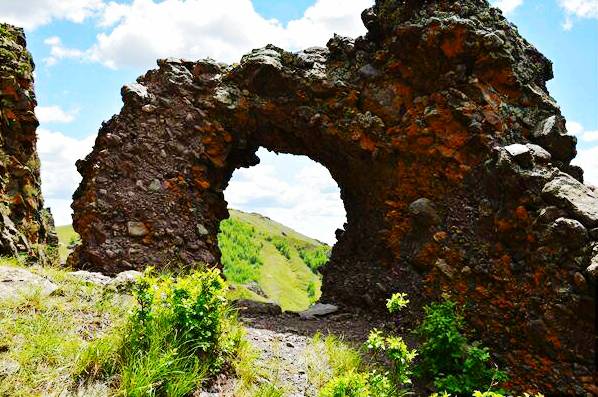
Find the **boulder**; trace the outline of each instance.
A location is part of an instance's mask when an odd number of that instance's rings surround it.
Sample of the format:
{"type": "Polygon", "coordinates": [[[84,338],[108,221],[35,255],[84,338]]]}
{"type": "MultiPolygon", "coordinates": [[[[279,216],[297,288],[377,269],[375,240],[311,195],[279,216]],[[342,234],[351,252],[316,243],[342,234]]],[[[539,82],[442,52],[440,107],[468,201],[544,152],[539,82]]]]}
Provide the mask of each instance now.
{"type": "Polygon", "coordinates": [[[0,300],[10,299],[29,294],[34,293],[37,291],[43,296],[48,296],[58,289],[58,286],[45,278],[24,269],[6,266],[0,266],[0,300]]]}
{"type": "Polygon", "coordinates": [[[330,304],[316,303],[308,309],[304,311],[298,313],[299,317],[304,320],[310,320],[337,312],[339,310],[338,306],[330,304]]]}
{"type": "Polygon", "coordinates": [[[598,224],[598,195],[588,187],[567,174],[560,173],[543,187],[542,193],[546,200],[564,209],[571,211],[574,216],[587,227],[596,227],[598,224]]]}
{"type": "Polygon", "coordinates": [[[92,272],[81,270],[69,273],[73,277],[74,277],[82,281],[98,285],[103,286],[107,285],[111,280],[111,278],[102,274],[98,272],[92,272]]]}

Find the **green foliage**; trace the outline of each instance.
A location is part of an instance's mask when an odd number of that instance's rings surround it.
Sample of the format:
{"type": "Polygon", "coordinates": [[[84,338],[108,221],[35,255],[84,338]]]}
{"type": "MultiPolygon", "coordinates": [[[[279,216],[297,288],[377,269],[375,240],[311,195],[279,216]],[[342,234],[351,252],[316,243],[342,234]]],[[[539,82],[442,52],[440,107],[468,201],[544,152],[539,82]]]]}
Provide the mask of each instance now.
{"type": "Polygon", "coordinates": [[[196,389],[207,376],[218,371],[234,351],[239,341],[228,331],[234,324],[230,315],[225,295],[225,284],[217,269],[209,269],[174,279],[166,276],[156,276],[148,272],[137,282],[134,291],[138,305],[130,317],[129,324],[121,353],[120,384],[121,394],[128,396],[184,396],[196,389]]]}
{"type": "MultiPolygon", "coordinates": [[[[504,394],[496,392],[490,391],[480,392],[482,391],[476,391],[470,396],[475,397],[506,397],[504,394]]],[[[452,397],[452,395],[446,392],[441,392],[443,393],[434,393],[429,396],[430,397],[452,397]]],[[[545,397],[540,393],[538,393],[534,395],[533,396],[527,393],[524,393],[523,397],[545,397]]]]}
{"type": "Polygon", "coordinates": [[[278,236],[274,236],[276,237],[270,237],[269,239],[274,245],[281,255],[288,259],[291,259],[291,251],[289,246],[288,241],[278,236]]]}
{"type": "Polygon", "coordinates": [[[327,264],[329,260],[330,250],[328,246],[323,245],[312,248],[301,247],[298,251],[299,255],[303,261],[313,272],[317,272],[322,267],[327,264]]]}
{"type": "Polygon", "coordinates": [[[407,298],[407,294],[403,293],[394,293],[387,301],[386,306],[389,312],[392,314],[396,313],[405,307],[406,307],[409,302],[407,298]]]}
{"type": "Polygon", "coordinates": [[[307,294],[311,303],[315,303],[317,300],[318,299],[317,294],[317,287],[315,282],[314,281],[310,281],[308,284],[307,289],[307,294]]]}
{"type": "MultiPolygon", "coordinates": [[[[382,353],[391,364],[387,372],[380,376],[388,378],[386,382],[392,385],[392,388],[398,392],[406,386],[411,384],[411,378],[412,372],[411,365],[417,354],[416,349],[409,349],[407,345],[400,336],[383,335],[381,331],[375,329],[371,331],[366,345],[368,349],[377,353],[382,353]]],[[[387,301],[387,308],[390,313],[395,313],[405,307],[409,302],[405,293],[395,293],[387,301]]]]}
{"type": "Polygon", "coordinates": [[[459,395],[471,394],[477,389],[491,390],[496,384],[506,380],[506,375],[501,371],[491,366],[490,354],[487,349],[476,342],[470,343],[462,333],[464,327],[463,318],[457,311],[456,303],[446,299],[441,302],[433,303],[425,308],[425,318],[417,330],[417,334],[424,339],[420,349],[421,361],[417,370],[421,376],[428,376],[434,379],[434,384],[438,389],[459,395]]]}
{"type": "Polygon", "coordinates": [[[406,385],[411,384],[411,376],[412,374],[411,365],[417,354],[415,349],[410,350],[406,344],[400,336],[383,336],[380,330],[373,329],[370,334],[367,343],[368,349],[378,353],[384,353],[387,359],[392,363],[388,375],[390,379],[399,389],[406,385]]]}
{"type": "Polygon", "coordinates": [[[319,397],[362,397],[371,396],[368,379],[370,374],[355,372],[352,371],[335,378],[324,387],[320,392],[319,397]]]}
{"type": "Polygon", "coordinates": [[[224,269],[224,273],[228,281],[236,287],[232,297],[256,300],[267,300],[275,302],[285,311],[300,311],[305,310],[320,298],[321,277],[303,261],[298,253],[301,250],[328,250],[329,247],[302,235],[259,214],[250,214],[230,209],[230,219],[221,222],[219,241],[224,269]],[[251,294],[241,286],[252,283],[259,285],[258,294],[251,294]]]}
{"type": "MultiPolygon", "coordinates": [[[[52,295],[44,296],[38,288],[24,291],[0,302],[0,343],[4,350],[0,355],[1,361],[18,363],[20,369],[14,373],[5,373],[0,376],[0,396],[16,396],[67,395],[66,390],[77,390],[77,376],[87,370],[91,373],[94,369],[96,360],[110,362],[114,360],[103,353],[108,349],[97,348],[95,352],[91,351],[83,363],[83,357],[96,335],[121,326],[128,310],[134,303],[131,297],[113,295],[104,293],[103,287],[83,282],[70,275],[63,269],[48,266],[28,265],[27,270],[50,280],[59,287],[52,295]]],[[[0,258],[0,264],[4,266],[19,267],[26,266],[26,259],[10,258],[0,258]]]]}
{"type": "Polygon", "coordinates": [[[224,270],[224,274],[229,281],[234,283],[245,284],[259,279],[259,268],[263,263],[260,257],[261,245],[257,244],[254,227],[238,220],[230,218],[221,222],[220,231],[218,238],[219,247],[222,253],[222,262],[224,270]]]}

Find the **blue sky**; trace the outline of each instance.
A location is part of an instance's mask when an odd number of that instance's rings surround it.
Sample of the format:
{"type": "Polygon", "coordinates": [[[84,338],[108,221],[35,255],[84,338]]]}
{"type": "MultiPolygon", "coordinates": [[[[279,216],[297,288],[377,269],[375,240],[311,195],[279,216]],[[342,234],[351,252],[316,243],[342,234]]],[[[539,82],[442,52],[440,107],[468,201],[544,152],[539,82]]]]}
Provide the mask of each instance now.
{"type": "MultiPolygon", "coordinates": [[[[29,47],[36,63],[36,90],[39,106],[37,112],[40,119],[39,139],[44,194],[60,225],[70,221],[70,196],[80,180],[73,163],[89,151],[101,122],[118,112],[121,106],[120,87],[155,66],[155,58],[173,56],[195,59],[208,56],[232,63],[250,49],[262,46],[270,42],[294,50],[314,45],[324,45],[333,32],[354,37],[365,32],[358,15],[372,0],[201,0],[27,0],[0,0],[0,20],[26,27],[29,47]]],[[[495,0],[496,4],[519,29],[522,35],[554,62],[555,78],[548,84],[551,93],[561,106],[571,132],[579,138],[577,163],[585,168],[587,181],[598,185],[598,0],[495,0]]],[[[343,225],[344,214],[337,187],[325,169],[305,158],[283,155],[279,156],[260,150],[262,164],[247,170],[237,171],[226,194],[227,200],[236,208],[260,212],[321,240],[334,242],[334,229],[343,225]]]]}

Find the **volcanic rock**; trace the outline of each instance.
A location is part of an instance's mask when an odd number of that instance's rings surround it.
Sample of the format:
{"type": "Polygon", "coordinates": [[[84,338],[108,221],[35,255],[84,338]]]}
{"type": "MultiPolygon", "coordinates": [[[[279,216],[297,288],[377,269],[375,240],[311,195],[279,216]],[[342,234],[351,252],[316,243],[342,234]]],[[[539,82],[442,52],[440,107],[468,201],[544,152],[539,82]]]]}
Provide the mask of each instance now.
{"type": "Polygon", "coordinates": [[[49,209],[45,209],[41,191],[40,164],[36,148],[36,129],[39,124],[34,112],[36,102],[33,90],[33,76],[34,64],[28,51],[23,30],[7,24],[0,23],[0,255],[11,256],[26,255],[30,260],[39,262],[47,259],[44,248],[45,243],[56,247],[58,241],[54,229],[54,224],[49,209]]]}
{"type": "Polygon", "coordinates": [[[83,179],[74,197],[74,227],[83,240],[69,259],[71,265],[112,274],[133,268],[141,271],[146,265],[168,266],[177,261],[190,265],[200,262],[219,267],[218,225],[227,215],[224,191],[235,169],[258,164],[257,148],[311,157],[325,166],[339,185],[348,218],[323,272],[323,300],[349,305],[366,305],[383,310],[389,291],[402,291],[425,303],[446,294],[462,306],[469,326],[510,370],[512,390],[539,389],[547,395],[576,395],[592,386],[585,380],[595,372],[595,280],[588,277],[586,289],[571,289],[590,265],[595,235],[582,232],[598,225],[598,195],[580,182],[582,171],[569,163],[575,154],[575,138],[568,134],[559,108],[545,85],[553,77],[551,64],[495,9],[482,0],[379,0],[361,15],[369,33],[356,39],[334,36],[324,49],[308,49],[295,54],[271,45],[253,51],[231,66],[212,61],[160,60],[158,66],[121,91],[124,103],[121,112],[101,127],[93,152],[77,165],[83,179]],[[546,238],[557,230],[570,230],[582,244],[569,244],[566,238],[546,238]],[[131,234],[127,224],[132,219],[148,228],[131,234]],[[147,187],[156,179],[161,181],[161,190],[139,189],[137,180],[147,187]]]}

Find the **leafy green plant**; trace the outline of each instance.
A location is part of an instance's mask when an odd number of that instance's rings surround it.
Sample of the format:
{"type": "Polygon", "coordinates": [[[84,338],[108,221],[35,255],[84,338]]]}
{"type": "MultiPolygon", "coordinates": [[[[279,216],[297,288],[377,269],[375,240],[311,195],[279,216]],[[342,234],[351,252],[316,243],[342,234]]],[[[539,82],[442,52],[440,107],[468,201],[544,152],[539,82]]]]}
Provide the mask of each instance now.
{"type": "Polygon", "coordinates": [[[298,251],[300,257],[303,261],[313,272],[317,272],[321,268],[327,264],[329,260],[330,250],[329,246],[320,246],[313,248],[300,248],[298,251]]]}
{"type": "Polygon", "coordinates": [[[403,339],[399,336],[383,336],[381,332],[377,330],[373,330],[370,334],[367,343],[367,348],[379,353],[384,353],[391,363],[391,367],[387,374],[398,390],[407,385],[411,384],[411,378],[412,372],[411,365],[417,354],[415,349],[409,349],[403,339]]]}
{"type": "Polygon", "coordinates": [[[291,257],[291,249],[287,241],[277,236],[271,238],[271,241],[282,256],[283,255],[285,258],[290,259],[291,257]]]}
{"type": "Polygon", "coordinates": [[[372,396],[369,385],[369,373],[363,373],[351,371],[343,375],[333,378],[320,392],[319,397],[365,397],[372,396]]]}
{"type": "Polygon", "coordinates": [[[217,269],[208,269],[177,278],[165,276],[155,276],[149,271],[135,284],[134,293],[138,305],[129,320],[127,335],[122,344],[120,376],[121,380],[120,384],[121,394],[128,396],[144,396],[148,395],[167,396],[184,396],[194,390],[208,376],[218,371],[234,351],[239,342],[229,330],[234,327],[234,320],[230,314],[225,296],[225,284],[217,269]]]}
{"type": "Polygon", "coordinates": [[[392,314],[396,313],[407,306],[410,301],[407,298],[407,293],[394,293],[387,301],[386,306],[389,312],[392,314]]]}
{"type": "MultiPolygon", "coordinates": [[[[411,366],[413,361],[417,355],[416,349],[409,349],[407,345],[400,336],[383,335],[381,331],[375,329],[371,331],[366,345],[368,349],[377,353],[382,353],[391,364],[389,370],[384,374],[397,392],[403,389],[406,385],[410,385],[412,372],[411,366]]],[[[396,313],[407,306],[409,302],[405,293],[395,293],[387,301],[386,306],[390,313],[396,313]]]]}
{"type": "Polygon", "coordinates": [[[487,348],[483,347],[477,342],[469,343],[466,337],[462,333],[464,326],[462,315],[458,313],[456,303],[446,299],[444,301],[435,303],[425,307],[425,318],[416,331],[423,341],[420,347],[421,362],[418,367],[418,375],[423,376],[428,376],[434,379],[434,384],[438,390],[442,390],[459,395],[470,394],[479,389],[492,390],[497,384],[506,380],[506,374],[491,365],[490,355],[487,348]]]}
{"type": "Polygon", "coordinates": [[[254,238],[255,234],[255,228],[238,220],[230,218],[221,222],[220,227],[220,232],[218,238],[219,247],[222,253],[222,262],[225,276],[229,281],[234,283],[245,284],[259,279],[259,269],[263,263],[260,257],[261,246],[257,244],[254,238]]]}

